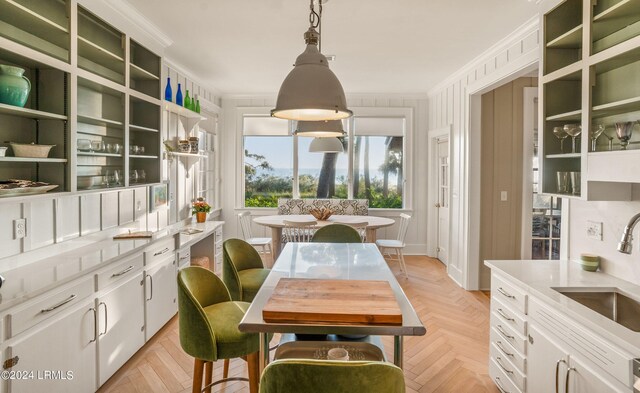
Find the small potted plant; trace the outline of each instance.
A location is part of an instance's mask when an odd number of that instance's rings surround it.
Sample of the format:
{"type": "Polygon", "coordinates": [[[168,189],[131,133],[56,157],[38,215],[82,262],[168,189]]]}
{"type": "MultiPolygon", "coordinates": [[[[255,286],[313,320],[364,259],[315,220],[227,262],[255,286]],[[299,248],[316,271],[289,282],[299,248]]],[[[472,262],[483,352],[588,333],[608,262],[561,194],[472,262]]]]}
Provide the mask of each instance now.
{"type": "Polygon", "coordinates": [[[211,207],[202,197],[198,197],[192,205],[192,215],[196,215],[197,223],[202,223],[206,221],[206,215],[211,211],[211,207]]]}

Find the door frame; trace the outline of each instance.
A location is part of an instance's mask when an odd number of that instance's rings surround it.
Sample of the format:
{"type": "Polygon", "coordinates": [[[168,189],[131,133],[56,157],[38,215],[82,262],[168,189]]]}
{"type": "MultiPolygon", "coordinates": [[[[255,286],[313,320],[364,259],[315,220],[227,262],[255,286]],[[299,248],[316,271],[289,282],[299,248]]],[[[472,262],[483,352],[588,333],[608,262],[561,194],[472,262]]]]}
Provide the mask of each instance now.
{"type": "Polygon", "coordinates": [[[528,154],[534,142],[535,124],[535,116],[532,103],[538,99],[539,87],[525,87],[523,90],[523,156],[524,160],[523,164],[522,191],[523,198],[522,203],[521,253],[521,259],[531,259],[531,241],[532,235],[531,231],[532,213],[532,206],[533,202],[531,197],[533,193],[533,165],[532,161],[533,155],[528,154]]]}
{"type": "MultiPolygon", "coordinates": [[[[448,125],[444,127],[428,131],[428,167],[427,174],[428,178],[427,213],[427,256],[437,258],[438,234],[438,212],[435,205],[438,200],[438,174],[439,170],[438,149],[438,140],[444,137],[448,139],[449,143],[449,157],[452,157],[452,151],[451,134],[452,126],[448,125]]],[[[449,184],[451,184],[452,171],[450,169],[449,174],[449,184]]],[[[449,226],[451,226],[451,209],[449,209],[449,226]]],[[[451,206],[451,192],[449,192],[449,206],[451,206]]],[[[451,241],[449,238],[448,251],[449,253],[451,241]]]]}

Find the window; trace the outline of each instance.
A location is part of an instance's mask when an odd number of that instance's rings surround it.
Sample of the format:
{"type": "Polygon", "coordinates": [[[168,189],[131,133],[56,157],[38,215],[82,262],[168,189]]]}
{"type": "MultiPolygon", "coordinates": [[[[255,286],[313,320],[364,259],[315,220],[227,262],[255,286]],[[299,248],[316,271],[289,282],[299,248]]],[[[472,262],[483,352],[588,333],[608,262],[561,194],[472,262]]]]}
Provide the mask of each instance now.
{"type": "Polygon", "coordinates": [[[368,199],[370,208],[403,208],[405,185],[405,116],[392,117],[358,116],[344,122],[350,125],[348,135],[340,140],[344,147],[344,153],[327,153],[309,152],[313,137],[292,137],[290,130],[294,128],[293,122],[261,115],[243,115],[244,207],[277,207],[277,198],[347,198],[368,199]]]}
{"type": "Polygon", "coordinates": [[[355,134],[353,158],[353,194],[355,198],[368,199],[370,208],[403,208],[404,170],[404,118],[355,117],[354,122],[354,128],[355,134]]]}
{"type": "Polygon", "coordinates": [[[302,198],[339,198],[346,199],[348,195],[348,138],[341,138],[344,149],[344,153],[326,153],[310,152],[309,147],[314,138],[306,137],[297,137],[298,149],[298,182],[299,196],[302,198]]]}
{"type": "Polygon", "coordinates": [[[263,117],[244,117],[244,203],[245,207],[277,207],[277,198],[291,198],[293,187],[293,137],[289,135],[288,121],[275,118],[263,117]]]}

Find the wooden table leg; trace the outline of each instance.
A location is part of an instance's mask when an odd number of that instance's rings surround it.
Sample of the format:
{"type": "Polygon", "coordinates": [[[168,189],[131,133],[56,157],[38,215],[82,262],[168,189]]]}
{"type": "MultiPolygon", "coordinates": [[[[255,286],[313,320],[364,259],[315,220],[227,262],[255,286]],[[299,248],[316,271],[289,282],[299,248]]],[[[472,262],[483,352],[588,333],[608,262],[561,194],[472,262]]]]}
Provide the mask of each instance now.
{"type": "Polygon", "coordinates": [[[273,263],[275,263],[275,261],[279,255],[280,254],[281,246],[282,232],[282,228],[276,227],[272,227],[272,243],[273,247],[272,251],[273,259],[273,263]]]}
{"type": "Polygon", "coordinates": [[[366,242],[369,243],[375,243],[377,239],[376,234],[376,229],[374,228],[366,228],[366,242]]]}

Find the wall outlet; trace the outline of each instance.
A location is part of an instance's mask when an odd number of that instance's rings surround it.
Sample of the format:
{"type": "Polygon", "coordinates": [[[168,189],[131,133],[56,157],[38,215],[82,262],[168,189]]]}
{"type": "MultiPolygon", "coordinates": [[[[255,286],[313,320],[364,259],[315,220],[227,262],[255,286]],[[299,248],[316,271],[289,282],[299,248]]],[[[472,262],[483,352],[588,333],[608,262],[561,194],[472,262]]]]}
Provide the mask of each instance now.
{"type": "Polygon", "coordinates": [[[501,191],[501,201],[506,201],[508,200],[508,196],[507,191],[501,191]]]}
{"type": "Polygon", "coordinates": [[[20,239],[26,237],[26,219],[17,219],[13,221],[14,231],[14,239],[20,239]]]}
{"type": "Polygon", "coordinates": [[[602,241],[603,237],[603,223],[601,222],[587,221],[587,237],[591,239],[602,241]]]}

